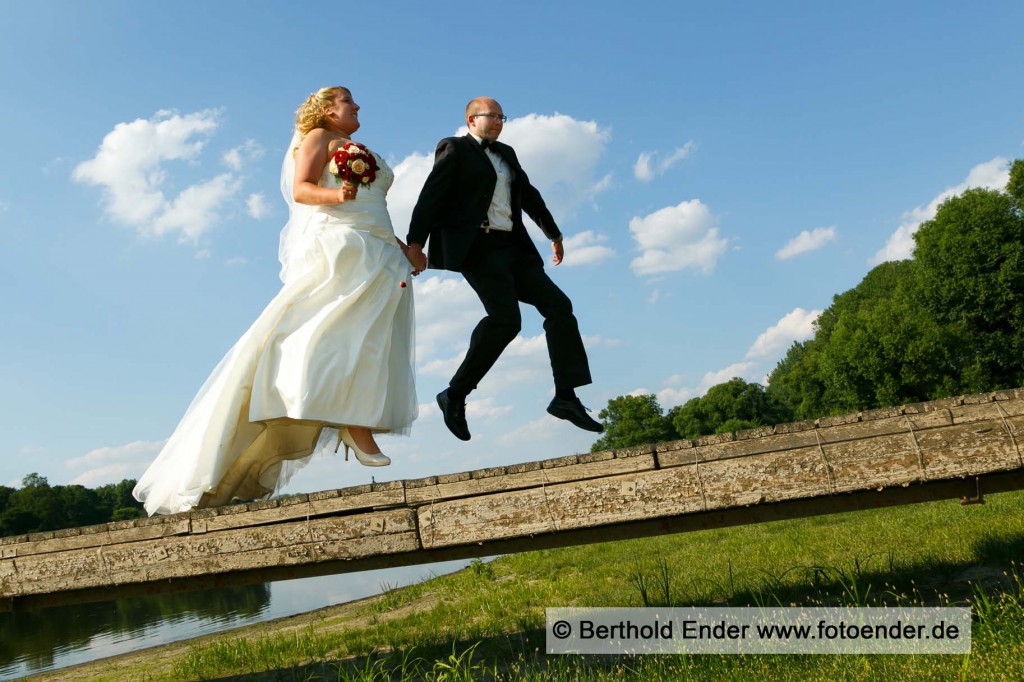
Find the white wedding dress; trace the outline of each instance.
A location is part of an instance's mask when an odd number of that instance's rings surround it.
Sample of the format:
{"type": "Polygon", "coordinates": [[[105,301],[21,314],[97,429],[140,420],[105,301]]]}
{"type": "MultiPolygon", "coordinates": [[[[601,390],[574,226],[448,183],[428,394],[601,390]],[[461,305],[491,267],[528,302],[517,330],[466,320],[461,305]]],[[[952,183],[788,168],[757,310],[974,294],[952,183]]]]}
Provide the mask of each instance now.
{"type": "MultiPolygon", "coordinates": [[[[292,217],[282,236],[282,289],[209,376],[155,461],[140,479],[133,493],[150,515],[175,513],[194,508],[270,496],[319,449],[329,444],[333,450],[338,426],[364,426],[376,432],[407,434],[418,412],[414,381],[414,306],[409,264],[396,241],[385,198],[394,178],[392,170],[377,156],[379,171],[372,185],[360,187],[355,201],[319,207],[292,206],[292,217]]],[[[292,160],[287,155],[282,185],[290,200],[292,160]]],[[[325,167],[320,185],[336,187],[340,184],[325,167]]]]}

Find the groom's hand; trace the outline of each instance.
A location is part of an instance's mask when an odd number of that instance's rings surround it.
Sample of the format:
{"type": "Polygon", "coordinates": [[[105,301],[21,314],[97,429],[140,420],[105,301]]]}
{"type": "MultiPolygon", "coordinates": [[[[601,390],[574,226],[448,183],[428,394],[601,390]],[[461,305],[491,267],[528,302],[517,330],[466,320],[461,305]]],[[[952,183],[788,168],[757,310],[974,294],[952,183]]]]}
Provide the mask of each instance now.
{"type": "Polygon", "coordinates": [[[418,275],[427,268],[427,259],[422,250],[422,245],[416,243],[412,243],[408,247],[406,254],[407,258],[414,268],[413,275],[418,275]]]}
{"type": "Polygon", "coordinates": [[[553,261],[556,266],[562,262],[564,255],[564,249],[563,244],[561,239],[556,242],[552,242],[553,261]]]}

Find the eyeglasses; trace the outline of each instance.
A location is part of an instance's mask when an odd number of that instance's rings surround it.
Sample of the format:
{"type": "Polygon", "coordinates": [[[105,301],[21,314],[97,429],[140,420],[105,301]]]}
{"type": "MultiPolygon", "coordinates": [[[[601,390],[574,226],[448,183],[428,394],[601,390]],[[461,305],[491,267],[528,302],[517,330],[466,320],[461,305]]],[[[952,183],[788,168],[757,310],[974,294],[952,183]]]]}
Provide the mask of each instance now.
{"type": "Polygon", "coordinates": [[[503,122],[507,121],[507,117],[503,114],[487,113],[479,113],[470,115],[471,118],[478,117],[485,117],[494,119],[503,122]]]}

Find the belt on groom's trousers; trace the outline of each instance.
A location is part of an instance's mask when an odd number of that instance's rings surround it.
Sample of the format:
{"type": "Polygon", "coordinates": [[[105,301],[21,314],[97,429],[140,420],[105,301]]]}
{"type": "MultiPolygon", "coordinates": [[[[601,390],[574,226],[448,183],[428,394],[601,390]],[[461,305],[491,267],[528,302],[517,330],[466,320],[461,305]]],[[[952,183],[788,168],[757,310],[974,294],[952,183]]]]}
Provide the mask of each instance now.
{"type": "Polygon", "coordinates": [[[516,243],[512,230],[501,230],[493,228],[485,223],[480,230],[481,236],[485,238],[487,242],[493,245],[508,245],[516,243]]]}

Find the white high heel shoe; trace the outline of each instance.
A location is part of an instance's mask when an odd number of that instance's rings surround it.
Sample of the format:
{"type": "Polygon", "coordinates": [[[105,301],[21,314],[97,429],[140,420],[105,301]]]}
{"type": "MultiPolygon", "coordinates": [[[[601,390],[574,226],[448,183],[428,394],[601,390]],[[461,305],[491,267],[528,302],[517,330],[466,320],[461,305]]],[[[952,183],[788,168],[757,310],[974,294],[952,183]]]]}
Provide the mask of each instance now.
{"type": "MultiPolygon", "coordinates": [[[[355,443],[347,427],[342,427],[338,429],[339,437],[338,445],[344,443],[345,447],[345,460],[348,461],[348,452],[351,447],[356,458],[361,464],[373,467],[386,466],[391,463],[391,459],[382,453],[377,453],[371,454],[363,452],[355,443]]],[[[338,449],[338,446],[336,446],[335,453],[338,449]]]]}

